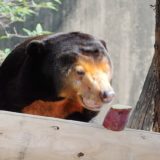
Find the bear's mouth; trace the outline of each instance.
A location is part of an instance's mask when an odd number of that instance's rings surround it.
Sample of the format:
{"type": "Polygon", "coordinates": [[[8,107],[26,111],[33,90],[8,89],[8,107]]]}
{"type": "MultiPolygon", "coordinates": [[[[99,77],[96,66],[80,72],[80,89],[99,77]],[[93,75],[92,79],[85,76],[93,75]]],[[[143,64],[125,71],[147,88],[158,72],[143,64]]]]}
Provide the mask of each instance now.
{"type": "Polygon", "coordinates": [[[95,101],[91,99],[86,98],[82,96],[80,96],[80,100],[81,102],[84,107],[84,108],[94,111],[100,111],[101,108],[103,104],[102,103],[98,103],[95,101]]]}

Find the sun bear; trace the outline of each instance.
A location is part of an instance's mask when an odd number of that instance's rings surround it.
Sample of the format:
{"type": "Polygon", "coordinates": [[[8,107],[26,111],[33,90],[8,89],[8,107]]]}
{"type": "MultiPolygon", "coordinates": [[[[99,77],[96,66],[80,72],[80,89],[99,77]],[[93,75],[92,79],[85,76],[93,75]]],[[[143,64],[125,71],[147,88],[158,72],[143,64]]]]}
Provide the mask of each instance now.
{"type": "Polygon", "coordinates": [[[87,122],[98,113],[104,103],[108,103],[114,98],[114,92],[110,83],[112,78],[112,66],[110,58],[107,52],[106,43],[102,40],[100,40],[91,35],[79,32],[71,32],[69,33],[61,33],[53,35],[45,35],[33,37],[16,46],[14,50],[9,54],[0,67],[0,109],[9,111],[26,113],[31,114],[54,117],[75,120],[87,122]]]}

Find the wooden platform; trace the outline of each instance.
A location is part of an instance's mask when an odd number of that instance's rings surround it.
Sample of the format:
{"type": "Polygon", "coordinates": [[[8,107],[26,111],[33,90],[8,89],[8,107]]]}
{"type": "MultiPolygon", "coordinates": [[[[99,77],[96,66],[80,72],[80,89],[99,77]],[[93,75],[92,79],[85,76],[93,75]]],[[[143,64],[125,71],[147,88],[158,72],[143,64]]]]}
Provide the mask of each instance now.
{"type": "Polygon", "coordinates": [[[146,160],[160,160],[160,134],[143,131],[132,130],[128,129],[124,131],[119,132],[115,132],[107,130],[100,126],[97,126],[93,124],[81,123],[72,121],[68,121],[56,119],[37,116],[32,116],[1,111],[0,114],[0,160],[80,160],[146,160]]]}

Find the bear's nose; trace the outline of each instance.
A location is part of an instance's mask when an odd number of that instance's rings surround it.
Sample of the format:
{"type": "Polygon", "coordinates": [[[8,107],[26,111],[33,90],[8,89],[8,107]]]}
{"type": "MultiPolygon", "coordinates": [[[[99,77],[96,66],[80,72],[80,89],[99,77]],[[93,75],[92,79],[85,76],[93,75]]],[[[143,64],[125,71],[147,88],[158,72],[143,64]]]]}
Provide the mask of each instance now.
{"type": "Polygon", "coordinates": [[[103,102],[108,103],[112,101],[112,100],[115,96],[115,92],[113,91],[101,91],[100,93],[100,97],[103,102]]]}

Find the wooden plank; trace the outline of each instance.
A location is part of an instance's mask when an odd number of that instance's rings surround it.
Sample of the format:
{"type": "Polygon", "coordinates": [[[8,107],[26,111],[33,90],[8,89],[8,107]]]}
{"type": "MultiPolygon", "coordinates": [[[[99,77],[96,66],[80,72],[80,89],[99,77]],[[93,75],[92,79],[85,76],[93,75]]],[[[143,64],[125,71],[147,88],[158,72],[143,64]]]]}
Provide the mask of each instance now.
{"type": "Polygon", "coordinates": [[[107,160],[105,159],[112,160],[160,160],[160,134],[151,132],[128,129],[124,131],[119,132],[115,132],[107,130],[100,126],[97,126],[93,124],[76,122],[44,117],[27,115],[2,111],[0,113],[0,160],[67,160],[107,160]]]}

